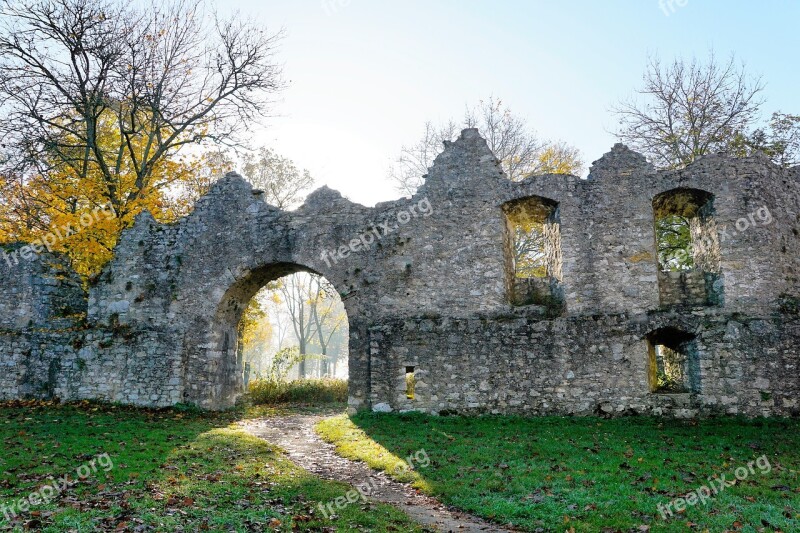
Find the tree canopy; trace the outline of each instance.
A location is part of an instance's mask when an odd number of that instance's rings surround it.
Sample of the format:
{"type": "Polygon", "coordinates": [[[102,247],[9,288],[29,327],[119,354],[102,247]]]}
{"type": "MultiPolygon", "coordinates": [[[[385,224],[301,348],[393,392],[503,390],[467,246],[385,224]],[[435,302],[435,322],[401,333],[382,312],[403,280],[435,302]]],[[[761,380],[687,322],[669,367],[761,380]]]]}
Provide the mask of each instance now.
{"type": "Polygon", "coordinates": [[[78,269],[89,274],[107,260],[120,230],[145,208],[158,218],[171,219],[185,211],[183,200],[191,201],[208,185],[205,176],[215,176],[226,166],[223,160],[205,155],[203,147],[212,144],[227,146],[239,143],[235,131],[268,112],[271,96],[283,86],[280,69],[273,56],[281,33],[272,34],[240,18],[223,18],[207,11],[200,0],[179,0],[145,5],[112,0],[7,0],[0,2],[0,131],[3,200],[0,204],[0,240],[34,239],[101,207],[112,215],[75,235],[65,248],[79,257],[78,269]]]}
{"type": "Polygon", "coordinates": [[[657,57],[650,58],[640,86],[634,96],[620,102],[612,109],[619,121],[618,138],[632,148],[642,153],[658,167],[668,169],[682,168],[705,154],[721,152],[736,156],[746,156],[758,151],[765,153],[779,165],[790,166],[800,161],[800,116],[777,112],[765,123],[761,111],[764,101],[762,94],[765,86],[761,78],[750,76],[743,64],[738,64],[734,56],[722,63],[712,52],[704,62],[696,58],[690,61],[678,59],[666,64],[657,57]]]}
{"type": "Polygon", "coordinates": [[[514,114],[501,100],[493,97],[466,110],[465,115],[460,122],[450,121],[439,126],[427,121],[422,139],[412,145],[403,146],[399,155],[389,172],[389,177],[394,183],[397,191],[411,196],[421,184],[435,158],[443,150],[443,142],[455,140],[462,128],[477,128],[495,155],[501,162],[504,171],[509,179],[518,181],[530,175],[551,173],[580,174],[583,163],[579,150],[565,143],[540,139],[524,118],[514,114]]]}

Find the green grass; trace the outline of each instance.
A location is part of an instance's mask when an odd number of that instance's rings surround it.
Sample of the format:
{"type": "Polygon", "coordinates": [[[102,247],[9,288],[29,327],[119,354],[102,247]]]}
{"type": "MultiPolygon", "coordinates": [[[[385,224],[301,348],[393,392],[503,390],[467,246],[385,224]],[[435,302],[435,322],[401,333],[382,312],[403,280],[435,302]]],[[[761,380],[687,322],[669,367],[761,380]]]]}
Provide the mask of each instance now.
{"type": "Polygon", "coordinates": [[[322,517],[316,505],[347,494],[349,485],[324,481],[295,466],[273,446],[236,428],[235,421],[242,416],[278,414],[283,410],[262,408],[217,414],[170,410],[151,411],[86,403],[54,407],[32,402],[0,407],[0,437],[3,452],[0,456],[0,506],[27,496],[47,482],[49,476],[75,475],[76,469],[99,454],[108,453],[114,467],[107,472],[102,468],[46,505],[38,506],[9,524],[0,513],[0,529],[59,531],[357,531],[420,531],[400,512],[390,506],[358,503],[347,506],[331,521],[322,517]]]}
{"type": "Polygon", "coordinates": [[[268,380],[257,380],[250,383],[248,390],[248,397],[253,404],[260,404],[273,405],[300,402],[314,404],[345,404],[348,396],[348,384],[347,380],[325,378],[326,379],[306,379],[290,381],[268,380]]]}
{"type": "Polygon", "coordinates": [[[424,449],[431,464],[402,477],[451,505],[501,523],[510,523],[525,530],[607,532],[626,531],[800,531],[800,420],[759,420],[719,419],[696,422],[673,421],[645,418],[599,419],[595,418],[435,417],[418,414],[363,414],[351,418],[341,415],[320,423],[317,429],[325,439],[336,444],[340,454],[390,472],[408,455],[424,449]],[[708,477],[723,475],[733,480],[735,469],[765,454],[772,470],[764,475],[756,465],[753,474],[725,489],[705,505],[690,506],[685,511],[663,521],[656,507],[708,484],[708,477]]]}

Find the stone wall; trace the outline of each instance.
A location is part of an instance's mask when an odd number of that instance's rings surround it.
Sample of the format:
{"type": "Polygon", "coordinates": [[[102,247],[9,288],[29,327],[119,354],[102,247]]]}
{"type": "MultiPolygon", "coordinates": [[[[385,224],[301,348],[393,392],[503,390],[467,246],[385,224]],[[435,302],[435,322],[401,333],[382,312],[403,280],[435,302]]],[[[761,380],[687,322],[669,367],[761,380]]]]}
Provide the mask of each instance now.
{"type": "Polygon", "coordinates": [[[86,296],[79,278],[61,257],[46,253],[25,258],[19,256],[21,245],[0,247],[0,359],[0,399],[12,399],[30,397],[50,397],[59,395],[59,387],[82,339],[86,315],[86,296]]]}
{"type": "Polygon", "coordinates": [[[745,318],[715,312],[699,317],[686,317],[672,313],[658,313],[632,321],[627,315],[564,317],[548,320],[525,312],[514,315],[456,319],[439,317],[399,320],[370,329],[372,372],[372,405],[379,410],[418,410],[440,414],[462,412],[477,414],[515,413],[527,415],[602,415],[647,414],[685,417],[733,414],[760,416],[800,414],[797,337],[800,332],[800,316],[787,322],[784,317],[745,318]],[[649,381],[647,333],[669,325],[697,334],[699,394],[653,394],[649,381]],[[414,366],[416,382],[414,400],[407,399],[404,368],[414,366]]]}
{"type": "Polygon", "coordinates": [[[44,257],[0,271],[0,354],[2,397],[96,398],[140,405],[167,405],[188,402],[215,409],[231,406],[242,390],[242,368],[237,356],[237,324],[250,298],[268,282],[294,271],[322,273],[341,293],[350,322],[350,406],[354,409],[545,413],[772,414],[795,414],[798,389],[796,351],[800,334],[797,320],[800,217],[798,169],[781,170],[762,157],[735,160],[711,155],[680,171],[657,172],[639,155],[619,144],[593,165],[588,179],[559,175],[536,176],[514,184],[505,178],[496,159],[475,130],[465,130],[457,141],[447,144],[415,196],[368,208],[351,202],[326,188],[315,191],[297,211],[285,212],[265,204],[262,195],[236,174],[220,180],[187,217],[171,225],[159,224],[146,212],[122,235],[113,259],[85,293],[73,273],[47,265],[44,257]],[[653,199],[664,192],[685,188],[704,190],[715,197],[708,227],[716,228],[715,254],[719,256],[714,288],[725,296],[718,299],[687,298],[699,289],[700,280],[692,277],[689,290],[664,291],[656,259],[653,199]],[[508,262],[508,234],[503,206],[535,195],[557,206],[557,222],[548,241],[561,248],[547,251],[560,263],[557,280],[558,305],[513,305],[514,280],[508,262]],[[650,334],[667,325],[694,337],[700,350],[696,394],[653,394],[648,386],[650,334]],[[412,365],[419,383],[414,401],[405,397],[404,373],[412,365]],[[63,300],[84,305],[76,315],[59,316],[63,300]]]}
{"type": "Polygon", "coordinates": [[[723,280],[718,274],[697,269],[681,271],[658,271],[659,296],[662,307],[693,307],[711,305],[720,305],[723,300],[723,280]]]}

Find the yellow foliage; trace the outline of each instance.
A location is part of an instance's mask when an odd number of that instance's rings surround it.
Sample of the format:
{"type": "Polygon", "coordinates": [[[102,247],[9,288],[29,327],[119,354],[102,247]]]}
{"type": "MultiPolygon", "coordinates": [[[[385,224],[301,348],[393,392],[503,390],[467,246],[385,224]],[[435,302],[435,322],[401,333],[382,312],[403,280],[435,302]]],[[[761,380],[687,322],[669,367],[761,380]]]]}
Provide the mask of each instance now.
{"type": "Polygon", "coordinates": [[[241,340],[244,346],[268,345],[272,336],[272,327],[270,322],[267,318],[267,313],[262,307],[257,298],[253,298],[250,302],[244,313],[240,322],[241,340]]]}
{"type": "Polygon", "coordinates": [[[538,168],[536,172],[546,174],[570,174],[575,175],[580,172],[582,165],[580,154],[576,149],[563,145],[553,144],[544,148],[538,157],[538,168]]]}
{"type": "MultiPolygon", "coordinates": [[[[110,180],[95,161],[86,169],[71,168],[67,163],[56,166],[55,162],[43,162],[52,166],[46,173],[13,179],[6,177],[0,184],[3,188],[3,198],[0,202],[0,243],[25,242],[44,245],[48,250],[66,254],[77,272],[86,278],[97,274],[112,257],[114,247],[122,230],[131,225],[138,214],[147,209],[159,222],[171,222],[188,213],[193,203],[225,169],[228,161],[216,154],[182,157],[174,154],[160,158],[145,179],[136,169],[136,163],[128,156],[115,159],[114,179],[110,180]]],[[[117,149],[121,141],[114,115],[110,113],[99,133],[99,145],[106,154],[127,154],[117,149]]],[[[148,139],[143,136],[134,137],[134,153],[142,154],[141,161],[148,148],[148,139]]]]}

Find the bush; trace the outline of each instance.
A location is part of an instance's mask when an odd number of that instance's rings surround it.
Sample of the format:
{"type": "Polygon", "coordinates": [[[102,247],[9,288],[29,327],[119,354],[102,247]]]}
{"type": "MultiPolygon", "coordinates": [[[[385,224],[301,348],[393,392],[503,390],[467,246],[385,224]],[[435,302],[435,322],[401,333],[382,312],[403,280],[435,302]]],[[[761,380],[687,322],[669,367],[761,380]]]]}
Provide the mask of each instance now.
{"type": "Polygon", "coordinates": [[[323,379],[305,379],[290,381],[273,380],[269,379],[256,380],[250,383],[248,392],[251,399],[254,404],[309,403],[313,404],[334,403],[346,403],[348,395],[348,380],[325,378],[323,379]]]}

